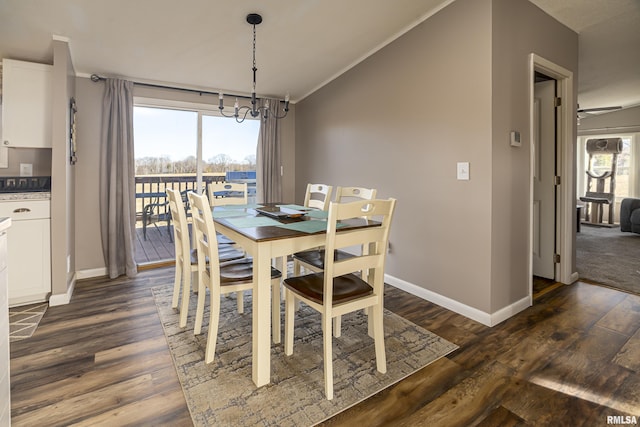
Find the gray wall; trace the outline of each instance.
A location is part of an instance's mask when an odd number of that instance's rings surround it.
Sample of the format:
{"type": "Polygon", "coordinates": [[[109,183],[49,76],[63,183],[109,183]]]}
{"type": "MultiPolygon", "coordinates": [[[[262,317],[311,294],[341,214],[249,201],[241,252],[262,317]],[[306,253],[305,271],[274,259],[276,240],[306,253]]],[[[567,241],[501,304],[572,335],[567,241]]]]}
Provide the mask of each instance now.
{"type": "Polygon", "coordinates": [[[51,239],[52,297],[57,295],[62,296],[60,302],[65,301],[68,290],[72,285],[75,269],[74,255],[75,251],[75,196],[74,192],[75,170],[69,161],[70,109],[70,99],[75,96],[75,73],[71,59],[68,43],[60,40],[53,40],[54,61],[53,68],[53,86],[52,155],[51,224],[51,239]],[[71,261],[68,269],[67,257],[71,261]]]}
{"type": "MultiPolygon", "coordinates": [[[[78,202],[75,207],[76,215],[76,270],[81,271],[89,270],[86,275],[94,275],[96,271],[105,267],[105,263],[102,251],[99,221],[99,155],[103,92],[104,82],[93,83],[87,78],[77,77],[76,81],[78,109],[78,140],[75,191],[78,202]]],[[[294,137],[295,112],[296,108],[293,104],[288,115],[281,123],[282,162],[284,171],[283,181],[283,197],[287,200],[292,200],[294,196],[294,162],[295,150],[294,137]]],[[[134,96],[197,103],[207,103],[216,106],[218,99],[211,95],[200,96],[193,93],[134,86],[134,96]]]]}
{"type": "Polygon", "coordinates": [[[388,256],[387,274],[486,313],[492,313],[525,297],[528,291],[527,263],[532,254],[527,246],[529,226],[529,142],[526,137],[529,124],[528,73],[528,54],[533,52],[575,72],[577,68],[577,36],[525,0],[458,0],[334,81],[299,103],[296,120],[296,197],[301,201],[307,182],[376,187],[380,197],[396,197],[398,204],[391,235],[392,251],[388,256]],[[456,162],[470,161],[470,181],[456,181],[456,162]],[[525,138],[519,151],[508,147],[509,131],[519,129],[525,138]]]}

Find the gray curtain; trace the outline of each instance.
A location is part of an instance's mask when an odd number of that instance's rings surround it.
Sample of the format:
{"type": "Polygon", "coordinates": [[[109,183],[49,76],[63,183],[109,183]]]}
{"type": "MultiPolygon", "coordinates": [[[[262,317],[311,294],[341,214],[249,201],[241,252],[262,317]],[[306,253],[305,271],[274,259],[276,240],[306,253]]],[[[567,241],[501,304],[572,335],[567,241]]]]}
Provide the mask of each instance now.
{"type": "Polygon", "coordinates": [[[280,102],[276,99],[261,99],[262,106],[267,100],[269,103],[269,118],[265,119],[261,115],[261,122],[257,147],[256,173],[257,181],[257,203],[269,203],[282,202],[282,183],[281,170],[280,147],[280,120],[274,119],[280,107],[280,102]]]}
{"type": "Polygon", "coordinates": [[[123,274],[133,278],[137,273],[135,258],[135,170],[133,136],[133,82],[116,79],[107,79],[103,101],[102,128],[100,147],[100,221],[103,251],[109,278],[115,278],[123,274]]]}

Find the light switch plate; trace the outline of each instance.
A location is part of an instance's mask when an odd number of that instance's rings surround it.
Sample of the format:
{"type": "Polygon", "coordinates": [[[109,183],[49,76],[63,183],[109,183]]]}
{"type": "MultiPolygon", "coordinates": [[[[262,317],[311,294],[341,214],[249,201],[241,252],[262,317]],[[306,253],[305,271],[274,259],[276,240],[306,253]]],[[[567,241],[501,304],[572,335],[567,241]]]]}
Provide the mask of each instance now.
{"type": "Polygon", "coordinates": [[[23,177],[31,177],[33,174],[32,170],[33,170],[32,164],[24,163],[20,163],[20,176],[23,177]]]}
{"type": "Polygon", "coordinates": [[[460,180],[470,180],[469,162],[458,162],[457,165],[457,179],[460,180]]]}

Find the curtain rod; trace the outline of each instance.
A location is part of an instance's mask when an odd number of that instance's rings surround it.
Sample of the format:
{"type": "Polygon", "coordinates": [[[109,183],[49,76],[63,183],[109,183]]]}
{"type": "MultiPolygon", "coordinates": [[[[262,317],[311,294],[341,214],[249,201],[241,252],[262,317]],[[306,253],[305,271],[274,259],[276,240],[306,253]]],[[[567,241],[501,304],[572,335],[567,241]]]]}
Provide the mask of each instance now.
{"type": "MultiPolygon", "coordinates": [[[[161,89],[165,89],[182,91],[194,93],[198,93],[200,95],[206,94],[209,95],[219,95],[219,92],[214,92],[202,90],[164,85],[154,84],[142,82],[132,81],[134,85],[161,89]]],[[[91,81],[96,82],[108,79],[106,78],[93,73],[90,77],[91,81]]],[[[225,93],[224,95],[237,98],[246,99],[251,99],[251,96],[241,95],[236,95],[229,93],[225,93]]]]}

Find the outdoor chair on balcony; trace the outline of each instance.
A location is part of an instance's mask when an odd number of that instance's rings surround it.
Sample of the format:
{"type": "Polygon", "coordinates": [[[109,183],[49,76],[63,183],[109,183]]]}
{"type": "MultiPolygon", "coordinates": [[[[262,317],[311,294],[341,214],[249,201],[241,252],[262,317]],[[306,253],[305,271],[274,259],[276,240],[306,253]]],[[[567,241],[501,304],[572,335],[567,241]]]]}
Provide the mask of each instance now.
{"type": "Polygon", "coordinates": [[[166,221],[167,231],[170,241],[172,241],[171,230],[171,214],[169,208],[169,202],[165,199],[164,201],[160,201],[160,196],[158,196],[150,203],[146,204],[143,208],[142,216],[143,230],[143,235],[145,242],[147,239],[147,225],[154,225],[160,234],[161,232],[157,225],[158,222],[166,221]]]}

